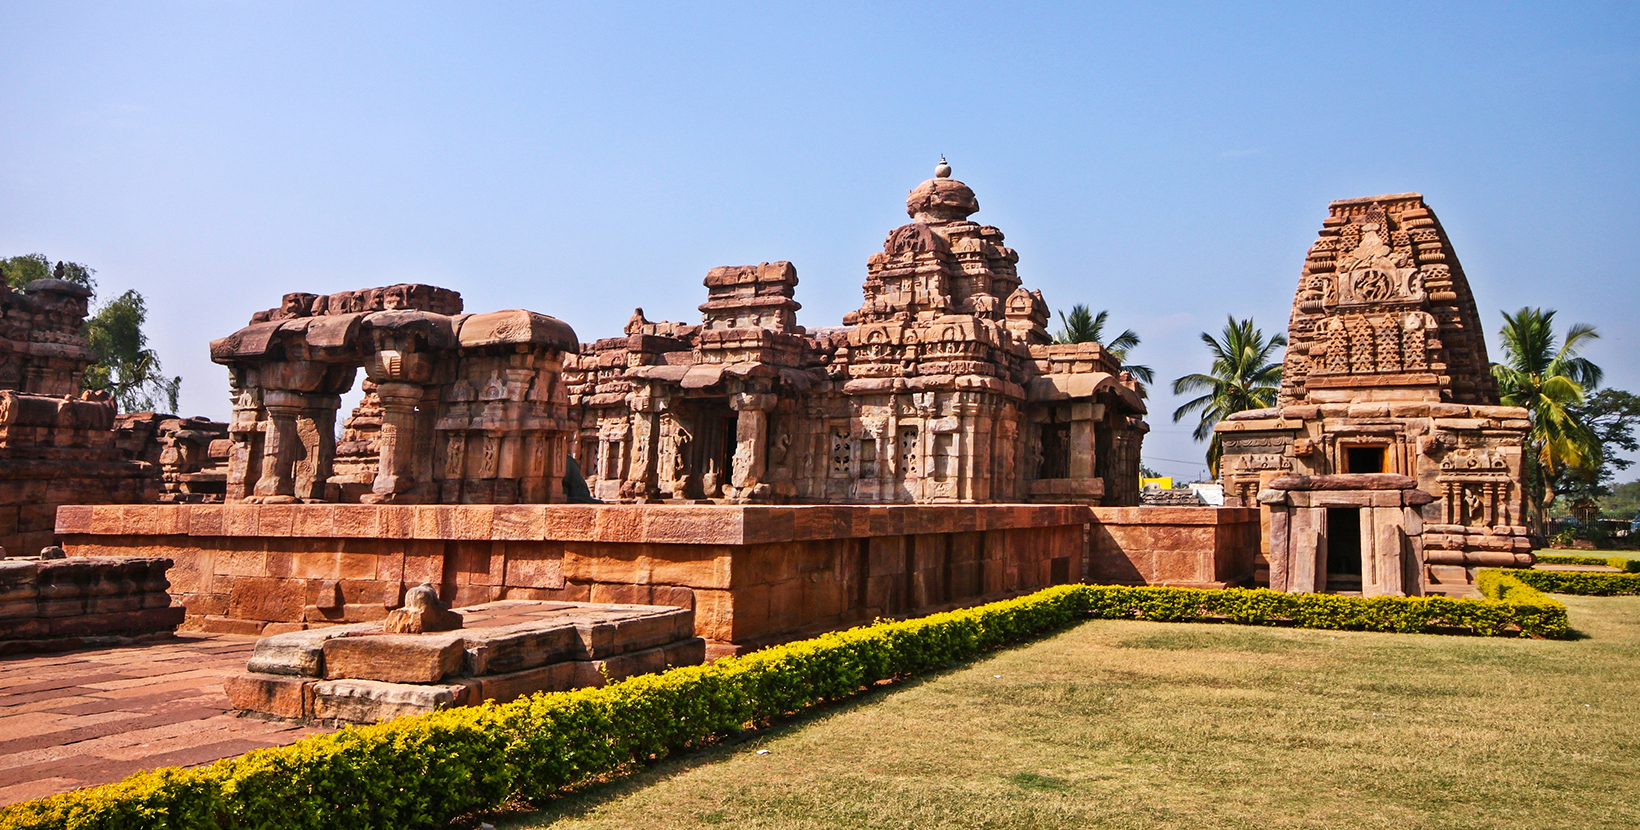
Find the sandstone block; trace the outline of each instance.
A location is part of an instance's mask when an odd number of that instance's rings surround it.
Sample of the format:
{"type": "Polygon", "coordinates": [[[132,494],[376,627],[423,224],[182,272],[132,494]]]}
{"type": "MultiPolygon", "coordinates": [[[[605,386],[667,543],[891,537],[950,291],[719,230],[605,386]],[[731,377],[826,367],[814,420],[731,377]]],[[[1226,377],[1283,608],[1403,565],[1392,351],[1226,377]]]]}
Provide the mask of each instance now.
{"type": "Polygon", "coordinates": [[[346,679],[377,680],[390,683],[434,683],[461,670],[465,662],[465,644],[459,631],[435,634],[409,635],[370,635],[348,636],[326,640],[323,644],[325,676],[327,680],[346,679]]]}
{"type": "Polygon", "coordinates": [[[372,723],[464,705],[467,701],[469,690],[466,685],[417,685],[366,680],[330,680],[313,684],[313,716],[318,719],[358,723],[372,723]]]}
{"type": "Polygon", "coordinates": [[[292,676],[251,672],[227,677],[223,683],[224,690],[232,706],[237,710],[262,713],[293,720],[304,720],[313,716],[313,691],[314,681],[292,676]]]}
{"type": "Polygon", "coordinates": [[[245,620],[290,622],[301,620],[306,601],[307,588],[306,583],[300,580],[259,577],[241,577],[234,580],[229,592],[229,616],[245,620]]]}
{"type": "Polygon", "coordinates": [[[482,698],[503,703],[525,696],[541,692],[565,691],[576,687],[578,662],[573,661],[564,661],[519,671],[479,677],[482,698]]]}
{"type": "Polygon", "coordinates": [[[206,615],[200,619],[196,627],[190,624],[190,630],[196,630],[206,633],[236,634],[245,635],[259,635],[265,624],[265,621],[244,619],[233,617],[206,615]]]}
{"type": "Polygon", "coordinates": [[[288,632],[265,637],[257,642],[247,666],[248,670],[255,673],[320,677],[324,675],[323,643],[327,640],[346,635],[351,632],[367,629],[365,624],[288,632]]]}
{"type": "Polygon", "coordinates": [[[467,671],[474,675],[501,674],[535,668],[543,665],[582,658],[585,653],[580,633],[574,624],[567,622],[554,627],[541,629],[537,623],[493,628],[474,628],[464,632],[467,646],[467,671]]]}

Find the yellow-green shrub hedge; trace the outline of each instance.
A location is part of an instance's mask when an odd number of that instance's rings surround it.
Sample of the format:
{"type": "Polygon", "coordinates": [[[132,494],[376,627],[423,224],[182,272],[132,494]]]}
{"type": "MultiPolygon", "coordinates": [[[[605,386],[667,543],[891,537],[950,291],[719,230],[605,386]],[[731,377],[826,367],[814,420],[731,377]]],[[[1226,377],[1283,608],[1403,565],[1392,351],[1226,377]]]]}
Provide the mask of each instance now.
{"type": "Polygon", "coordinates": [[[1603,596],[1640,594],[1640,574],[1563,571],[1550,571],[1523,569],[1512,569],[1506,572],[1520,581],[1544,592],[1582,595],[1603,596]]]}
{"type": "Polygon", "coordinates": [[[1614,568],[1627,573],[1640,573],[1640,559],[1632,559],[1620,556],[1612,557],[1606,557],[1579,555],[1540,554],[1535,557],[1538,564],[1583,565],[1602,565],[1614,568]]]}
{"type": "Polygon", "coordinates": [[[1270,591],[1064,586],[985,606],[842,631],[717,662],[633,678],[601,688],[537,695],[507,704],[455,709],[329,734],[188,770],[164,769],[135,775],[123,781],[17,805],[0,812],[0,830],[283,830],[287,828],[437,828],[455,815],[500,806],[517,797],[538,801],[565,789],[705,744],[780,716],[857,693],[875,682],[917,674],[1049,632],[1085,616],[1161,620],[1226,619],[1233,622],[1384,631],[1431,631],[1465,626],[1483,634],[1564,635],[1566,610],[1557,602],[1506,576],[1490,577],[1494,599],[1374,598],[1282,594],[1270,591]]]}

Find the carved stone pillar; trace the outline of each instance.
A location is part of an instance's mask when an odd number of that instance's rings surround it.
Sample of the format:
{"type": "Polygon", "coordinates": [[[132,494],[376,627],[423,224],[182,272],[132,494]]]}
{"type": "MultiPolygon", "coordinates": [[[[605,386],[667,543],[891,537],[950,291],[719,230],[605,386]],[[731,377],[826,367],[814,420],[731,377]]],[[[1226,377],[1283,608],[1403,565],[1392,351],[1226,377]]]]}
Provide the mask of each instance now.
{"type": "Polygon", "coordinates": [[[297,420],[306,407],[305,396],[298,392],[270,389],[263,392],[263,404],[268,416],[262,456],[261,475],[254,488],[254,497],[262,503],[290,503],[298,501],[295,491],[296,463],[304,454],[298,430],[297,420]]]}
{"type": "Polygon", "coordinates": [[[241,387],[236,383],[231,396],[233,408],[228,432],[232,441],[225,498],[229,502],[241,502],[255,495],[255,487],[260,477],[263,431],[261,421],[261,389],[254,386],[241,387]]]}
{"type": "Polygon", "coordinates": [[[626,483],[622,486],[622,497],[641,499],[658,498],[659,491],[656,479],[656,467],[660,436],[659,413],[652,398],[648,394],[634,395],[631,407],[632,413],[632,437],[631,460],[626,483]]]}
{"type": "Polygon", "coordinates": [[[390,382],[379,385],[378,394],[383,406],[382,422],[379,435],[380,457],[378,469],[371,494],[365,498],[370,503],[385,503],[394,501],[396,497],[409,492],[416,484],[411,466],[415,440],[416,406],[421,401],[423,393],[420,385],[407,383],[390,382]]]}
{"type": "Polygon", "coordinates": [[[730,483],[737,490],[746,490],[756,486],[766,473],[766,447],[768,411],[774,407],[776,400],[774,394],[738,394],[731,399],[731,406],[737,411],[736,432],[736,446],[733,456],[733,468],[730,483]]]}
{"type": "Polygon", "coordinates": [[[325,501],[325,488],[332,471],[335,452],[335,421],[341,398],[336,395],[307,395],[305,405],[297,421],[297,430],[303,450],[296,464],[295,479],[295,496],[304,501],[325,501]]]}

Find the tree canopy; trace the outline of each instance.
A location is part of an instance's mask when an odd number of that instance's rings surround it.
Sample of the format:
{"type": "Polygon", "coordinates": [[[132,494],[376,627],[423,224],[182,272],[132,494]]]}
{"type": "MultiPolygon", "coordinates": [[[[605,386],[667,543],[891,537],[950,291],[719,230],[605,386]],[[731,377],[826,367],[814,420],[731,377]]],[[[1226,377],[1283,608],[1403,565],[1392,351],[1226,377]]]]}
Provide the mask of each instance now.
{"type": "Polygon", "coordinates": [[[1055,337],[1055,342],[1060,344],[1095,343],[1100,345],[1121,364],[1121,370],[1129,373],[1136,379],[1146,384],[1154,383],[1154,371],[1147,365],[1128,364],[1129,355],[1140,343],[1140,337],[1131,329],[1126,329],[1107,343],[1103,339],[1104,330],[1108,320],[1109,310],[1103,310],[1094,315],[1085,304],[1074,304],[1068,316],[1062,310],[1059,314],[1063,327],[1055,337]]]}
{"type": "Polygon", "coordinates": [[[1503,311],[1504,325],[1500,331],[1505,360],[1490,366],[1504,404],[1527,409],[1531,423],[1525,446],[1526,488],[1534,533],[1546,534],[1548,513],[1557,493],[1567,489],[1574,478],[1597,476],[1604,455],[1600,436],[1583,420],[1586,394],[1599,384],[1603,375],[1601,368],[1580,355],[1582,348],[1600,336],[1592,325],[1572,324],[1561,339],[1553,329],[1555,311],[1525,306],[1512,315],[1503,311]]]}
{"type": "Polygon", "coordinates": [[[6,283],[15,289],[21,289],[37,279],[59,278],[85,287],[95,292],[94,270],[82,264],[70,262],[58,262],[54,269],[46,255],[33,253],[0,260],[0,269],[4,274],[6,283]]]}
{"type": "Polygon", "coordinates": [[[1216,476],[1222,452],[1221,438],[1212,428],[1222,419],[1236,412],[1273,406],[1279,391],[1282,364],[1276,352],[1287,345],[1286,335],[1278,333],[1267,338],[1251,317],[1240,321],[1229,315],[1220,340],[1205,332],[1200,335],[1213,357],[1209,372],[1185,375],[1173,381],[1173,394],[1204,393],[1180,406],[1173,414],[1173,422],[1179,422],[1192,413],[1199,413],[1199,422],[1192,435],[1196,441],[1209,440],[1207,462],[1211,472],[1216,476]]]}

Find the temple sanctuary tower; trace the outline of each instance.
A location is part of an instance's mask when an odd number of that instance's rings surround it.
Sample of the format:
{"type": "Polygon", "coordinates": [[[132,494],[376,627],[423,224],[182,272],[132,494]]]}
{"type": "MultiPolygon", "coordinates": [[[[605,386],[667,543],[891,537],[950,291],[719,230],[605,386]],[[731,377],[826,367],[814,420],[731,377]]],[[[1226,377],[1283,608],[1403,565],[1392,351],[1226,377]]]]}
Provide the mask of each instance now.
{"type": "Polygon", "coordinates": [[[1500,406],[1474,299],[1451,243],[1419,193],[1334,201],[1305,262],[1293,307],[1278,407],[1235,414],[1216,426],[1225,448],[1219,471],[1228,504],[1268,506],[1269,585],[1281,591],[1359,590],[1369,595],[1467,591],[1478,567],[1528,565],[1532,560],[1524,510],[1522,445],[1530,425],[1525,409],[1500,406]]]}

